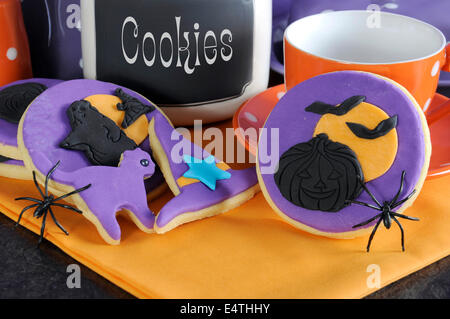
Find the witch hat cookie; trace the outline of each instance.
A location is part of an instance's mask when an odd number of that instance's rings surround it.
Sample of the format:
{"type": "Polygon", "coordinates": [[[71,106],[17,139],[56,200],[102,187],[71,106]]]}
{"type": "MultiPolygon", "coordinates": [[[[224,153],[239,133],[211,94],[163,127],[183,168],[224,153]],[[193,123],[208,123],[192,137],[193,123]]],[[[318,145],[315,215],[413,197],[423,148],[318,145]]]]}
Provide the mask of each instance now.
{"type": "Polygon", "coordinates": [[[369,250],[376,231],[381,222],[388,229],[395,223],[401,231],[401,243],[404,250],[405,231],[399,219],[417,220],[401,213],[413,203],[421,189],[427,174],[431,152],[430,135],[424,115],[416,101],[406,89],[389,79],[365,72],[344,71],[320,75],[296,86],[284,96],[269,115],[259,141],[257,172],[263,194],[274,210],[288,223],[300,229],[318,235],[336,238],[351,238],[371,232],[367,249],[369,250]],[[261,162],[263,151],[273,154],[281,154],[274,163],[261,162]],[[276,129],[279,133],[279,140],[274,141],[270,131],[276,129]]]}
{"type": "Polygon", "coordinates": [[[226,164],[218,160],[198,146],[187,140],[173,128],[165,116],[159,113],[151,113],[149,128],[150,142],[154,156],[164,175],[167,183],[175,196],[161,210],[156,218],[155,229],[156,233],[165,233],[185,223],[223,213],[242,204],[252,198],[259,190],[255,169],[233,170],[226,164]]]}
{"type": "MultiPolygon", "coordinates": [[[[113,84],[90,80],[75,80],[62,83],[47,90],[32,102],[19,123],[18,145],[25,164],[30,172],[34,170],[38,182],[44,185],[47,173],[60,161],[58,168],[49,177],[48,190],[56,196],[60,196],[91,184],[91,187],[66,199],[82,212],[84,217],[94,224],[102,238],[110,244],[120,244],[121,232],[115,216],[119,211],[124,212],[141,230],[149,233],[153,232],[155,215],[148,209],[145,183],[152,180],[156,170],[150,153],[145,150],[149,148],[147,127],[148,123],[146,116],[141,116],[129,129],[123,129],[119,126],[123,119],[123,112],[117,110],[117,104],[122,102],[114,93],[119,87],[129,95],[146,103],[151,103],[134,92],[113,84]]],[[[152,187],[159,187],[153,180],[152,187]]]]}

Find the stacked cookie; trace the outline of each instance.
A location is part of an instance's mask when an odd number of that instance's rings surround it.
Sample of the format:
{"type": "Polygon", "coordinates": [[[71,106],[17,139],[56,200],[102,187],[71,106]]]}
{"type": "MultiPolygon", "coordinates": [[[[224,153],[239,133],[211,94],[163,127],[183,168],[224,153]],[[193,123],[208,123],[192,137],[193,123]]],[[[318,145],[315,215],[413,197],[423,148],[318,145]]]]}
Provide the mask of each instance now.
{"type": "MultiPolygon", "coordinates": [[[[32,98],[21,103],[20,121],[16,127],[16,153],[24,164],[24,177],[30,178],[34,175],[36,181],[55,196],[72,195],[63,198],[75,206],[87,219],[93,223],[104,240],[111,244],[119,244],[121,235],[120,228],[115,217],[118,211],[125,212],[141,230],[149,233],[153,232],[164,233],[184,223],[222,213],[245,202],[259,190],[255,169],[235,171],[177,133],[158,107],[135,92],[113,84],[90,80],[74,80],[61,83],[41,91],[32,98]],[[161,192],[165,180],[175,195],[158,214],[151,212],[147,203],[148,195],[152,198],[161,192]],[[180,162],[173,158],[172,149],[182,143],[183,154],[178,154],[186,160],[180,162]]],[[[20,96],[27,96],[32,86],[21,87],[20,96]]]]}

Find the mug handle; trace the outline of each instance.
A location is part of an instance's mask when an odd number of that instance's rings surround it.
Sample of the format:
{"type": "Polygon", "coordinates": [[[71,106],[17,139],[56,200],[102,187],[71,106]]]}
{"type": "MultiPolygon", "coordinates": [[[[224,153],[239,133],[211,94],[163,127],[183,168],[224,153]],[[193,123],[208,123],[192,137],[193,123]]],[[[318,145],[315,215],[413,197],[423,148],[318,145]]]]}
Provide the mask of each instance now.
{"type": "MultiPolygon", "coordinates": [[[[446,102],[439,106],[434,108],[428,112],[426,114],[428,125],[432,125],[433,123],[446,116],[450,113],[450,100],[446,102]]],[[[443,71],[450,72],[450,42],[446,45],[445,52],[444,51],[445,55],[444,65],[443,65],[441,70],[443,71]]]]}
{"type": "Polygon", "coordinates": [[[450,72],[450,42],[448,43],[447,44],[445,49],[446,57],[444,64],[445,63],[442,68],[443,71],[450,72]]]}

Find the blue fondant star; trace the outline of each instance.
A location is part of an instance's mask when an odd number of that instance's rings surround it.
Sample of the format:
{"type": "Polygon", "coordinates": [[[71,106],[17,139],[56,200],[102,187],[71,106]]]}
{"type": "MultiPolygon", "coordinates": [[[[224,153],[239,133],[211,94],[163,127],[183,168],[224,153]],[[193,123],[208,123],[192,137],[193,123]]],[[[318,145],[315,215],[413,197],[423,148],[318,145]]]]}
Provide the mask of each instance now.
{"type": "Polygon", "coordinates": [[[189,169],[183,176],[187,178],[197,179],[205,185],[212,190],[216,190],[216,182],[219,180],[231,179],[231,175],[230,173],[221,169],[216,166],[215,158],[212,155],[207,158],[203,160],[198,159],[188,155],[184,155],[183,159],[189,167],[189,169]]]}

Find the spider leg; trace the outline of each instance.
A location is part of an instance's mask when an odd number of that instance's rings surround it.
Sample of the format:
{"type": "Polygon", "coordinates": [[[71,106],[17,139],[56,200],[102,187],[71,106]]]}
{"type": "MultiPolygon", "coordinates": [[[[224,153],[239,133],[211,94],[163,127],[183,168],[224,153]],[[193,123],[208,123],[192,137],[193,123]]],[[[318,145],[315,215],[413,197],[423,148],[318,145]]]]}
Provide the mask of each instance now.
{"type": "Polygon", "coordinates": [[[372,193],[371,193],[364,183],[362,179],[358,176],[358,180],[361,185],[363,188],[369,195],[372,199],[378,206],[381,210],[382,206],[372,193]]]}
{"type": "Polygon", "coordinates": [[[376,210],[380,210],[381,209],[373,205],[358,201],[354,200],[350,200],[348,201],[347,202],[360,205],[363,206],[365,206],[376,210]]]}
{"type": "Polygon", "coordinates": [[[400,201],[396,203],[392,206],[392,210],[393,209],[401,205],[412,197],[416,192],[415,188],[407,197],[400,201]]]}
{"type": "Polygon", "coordinates": [[[48,212],[48,209],[44,212],[43,216],[43,220],[42,220],[40,236],[38,243],[38,247],[42,242],[44,237],[44,233],[46,224],[46,220],[48,212]]]}
{"type": "Polygon", "coordinates": [[[20,214],[15,226],[17,227],[20,223],[22,217],[25,212],[29,209],[39,206],[41,204],[35,204],[28,206],[23,209],[20,214]]]}
{"type": "Polygon", "coordinates": [[[85,190],[86,190],[91,187],[91,184],[90,184],[81,188],[66,194],[55,199],[54,198],[54,202],[58,201],[73,195],[81,192],[85,190]]]}
{"type": "Polygon", "coordinates": [[[37,172],[33,171],[33,180],[39,192],[43,198],[45,198],[44,194],[41,189],[37,181],[36,177],[36,173],[37,172]]]}
{"type": "Polygon", "coordinates": [[[371,251],[370,250],[371,243],[378,228],[382,220],[382,218],[381,216],[374,228],[370,236],[367,247],[367,252],[371,251]]]}
{"type": "Polygon", "coordinates": [[[379,214],[368,220],[354,226],[351,228],[358,228],[366,225],[370,223],[382,215],[382,213],[379,214]]]}
{"type": "Polygon", "coordinates": [[[399,196],[403,190],[404,182],[404,180],[406,172],[404,171],[402,171],[401,180],[400,186],[398,191],[394,198],[391,200],[390,205],[392,206],[397,201],[399,196]]]}
{"type": "Polygon", "coordinates": [[[50,177],[58,167],[60,165],[60,161],[58,161],[55,165],[48,173],[46,176],[45,183],[45,196],[48,197],[48,182],[50,178],[50,177]]]}
{"type": "Polygon", "coordinates": [[[22,198],[17,198],[14,200],[19,201],[25,200],[34,202],[42,204],[42,201],[40,200],[28,197],[20,197],[22,198]]]}
{"type": "Polygon", "coordinates": [[[409,220],[416,221],[420,221],[420,219],[418,218],[408,216],[394,212],[392,212],[391,215],[401,218],[403,218],[409,220]]]}
{"type": "Polygon", "coordinates": [[[49,211],[53,220],[58,227],[67,235],[69,235],[69,234],[64,228],[57,220],[51,208],[52,207],[49,207],[49,211]]]}
{"type": "Polygon", "coordinates": [[[56,206],[71,210],[72,210],[80,214],[84,213],[80,210],[76,208],[71,206],[58,203],[52,203],[53,206],[56,206]]]}
{"type": "Polygon", "coordinates": [[[404,242],[404,232],[403,228],[401,224],[395,216],[392,216],[393,220],[396,222],[399,227],[401,231],[401,241],[402,249],[403,253],[405,251],[404,242]]]}

